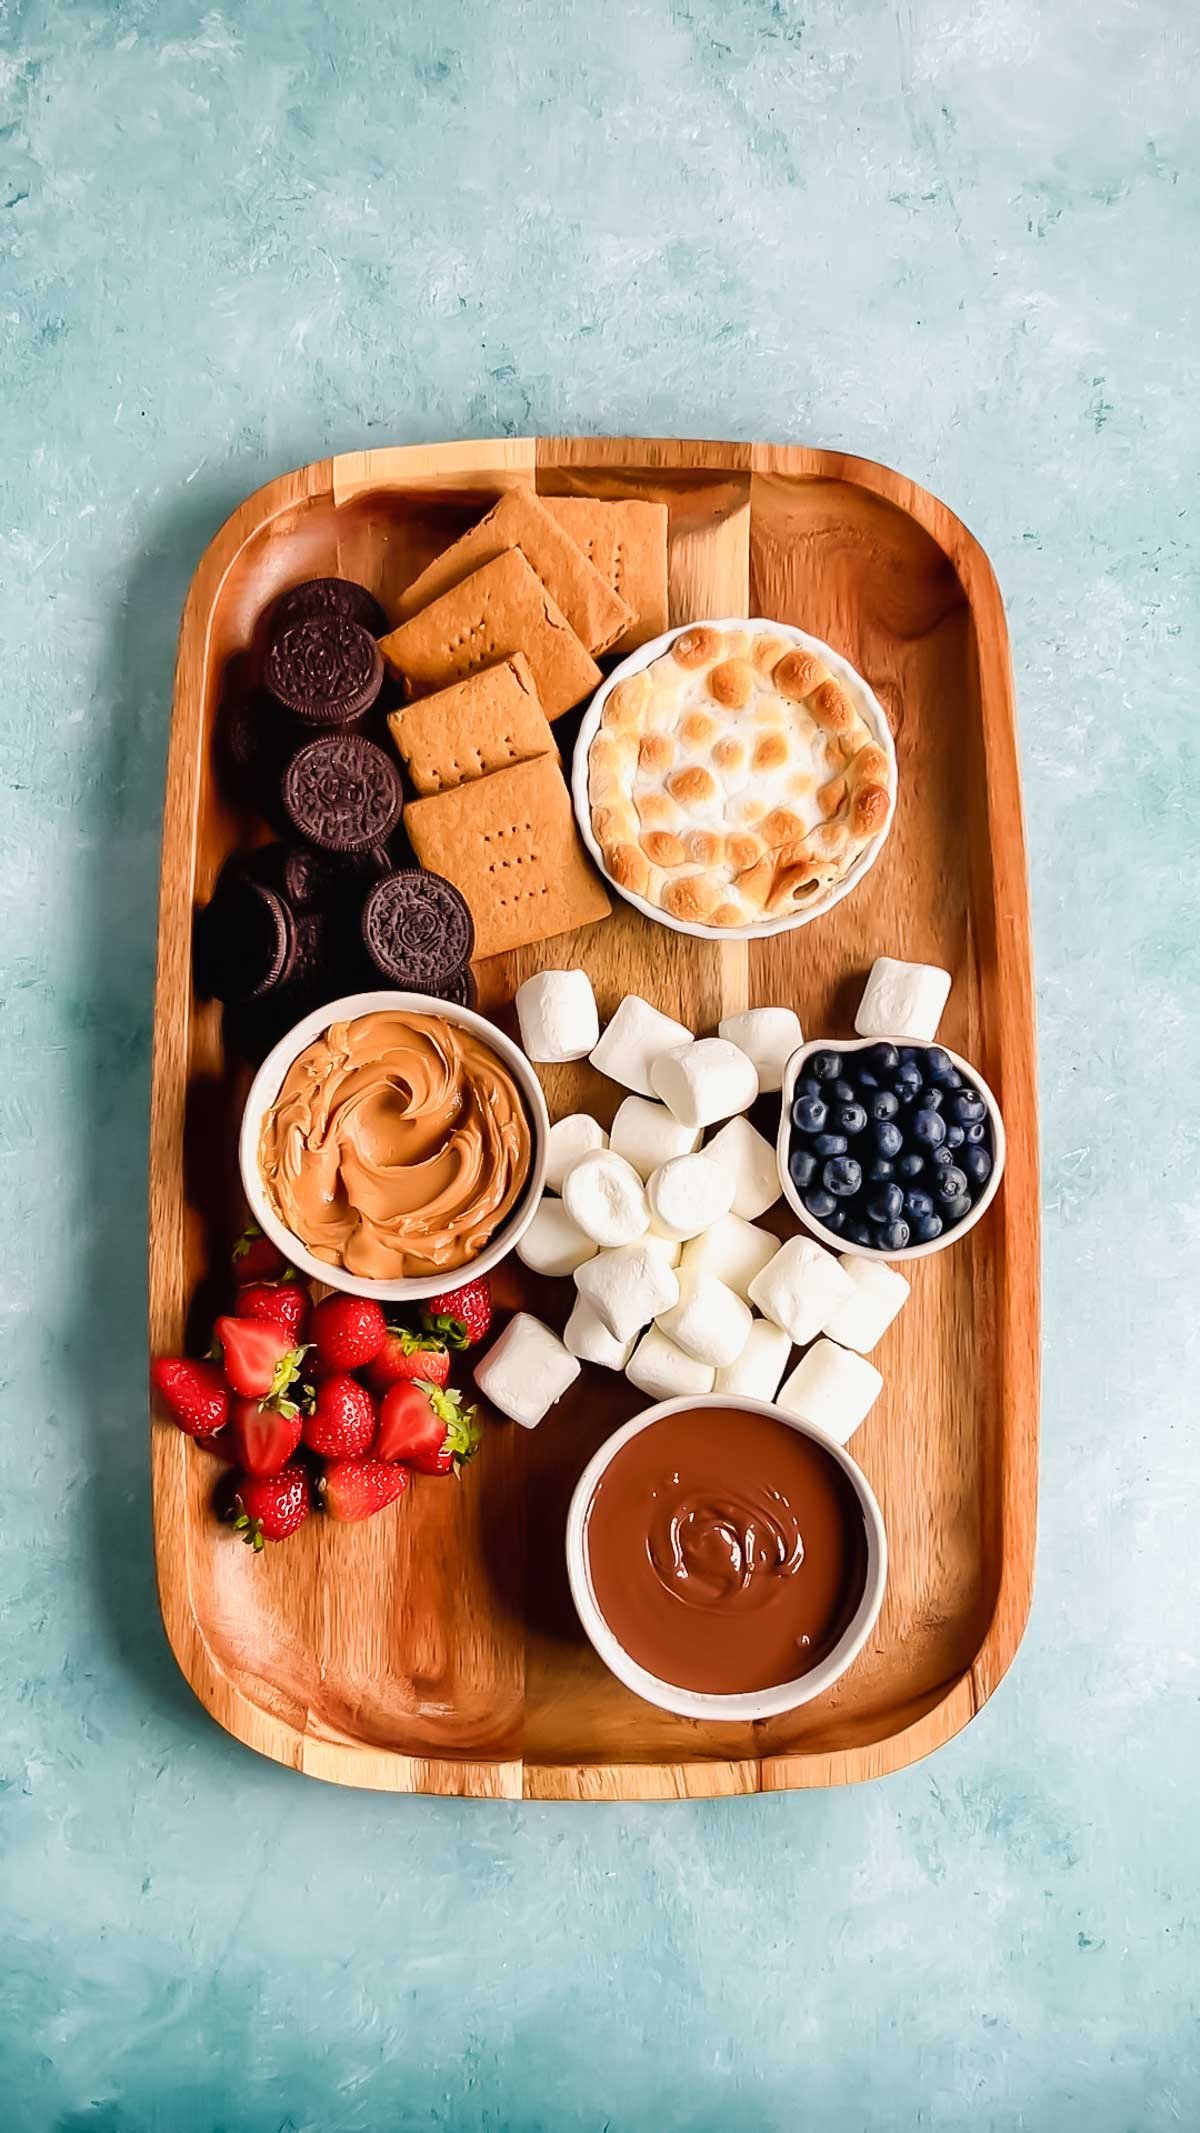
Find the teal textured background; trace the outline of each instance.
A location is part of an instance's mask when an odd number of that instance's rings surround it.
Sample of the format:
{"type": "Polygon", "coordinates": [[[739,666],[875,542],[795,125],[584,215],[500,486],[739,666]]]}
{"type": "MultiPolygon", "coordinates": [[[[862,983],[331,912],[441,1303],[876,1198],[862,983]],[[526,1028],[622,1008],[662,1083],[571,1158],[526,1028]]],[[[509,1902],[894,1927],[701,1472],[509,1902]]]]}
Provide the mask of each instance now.
{"type": "Polygon", "coordinates": [[[338,2129],[846,2133],[881,2127],[1149,2133],[1200,2123],[1195,1504],[1197,1161],[1197,403],[1197,15],[1176,0],[673,0],[222,4],[0,2],[0,623],[3,1270],[0,1317],[6,1463],[0,1571],[0,2122],[12,2133],[338,2133],[338,2129]],[[143,1198],[157,844],[174,632],[201,546],[243,494],[282,468],[355,445],[542,428],[797,438],[861,451],[909,471],[961,511],[997,563],[1013,628],[1036,917],[1045,1163],[1047,1345],[1040,1588],[1016,1670],[977,1723],[931,1762],[869,1790],[721,1804],[603,1811],[393,1800],[318,1787],[253,1757],[212,1726],[176,1675],[157,1624],[147,1522],[143,1198]]]}

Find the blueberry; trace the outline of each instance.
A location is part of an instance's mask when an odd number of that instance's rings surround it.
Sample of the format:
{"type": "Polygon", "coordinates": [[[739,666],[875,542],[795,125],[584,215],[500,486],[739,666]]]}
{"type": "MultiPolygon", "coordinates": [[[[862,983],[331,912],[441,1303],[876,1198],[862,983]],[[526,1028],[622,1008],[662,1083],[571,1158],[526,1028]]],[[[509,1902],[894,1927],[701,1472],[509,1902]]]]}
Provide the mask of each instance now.
{"type": "Polygon", "coordinates": [[[872,1119],[878,1121],[895,1118],[899,1109],[899,1099],[891,1090],[879,1089],[871,1094],[867,1109],[872,1119]]]}
{"type": "Polygon", "coordinates": [[[842,1077],[842,1056],[833,1050],[822,1050],[810,1056],[807,1064],[810,1074],[822,1083],[836,1081],[842,1077]]]}
{"type": "Polygon", "coordinates": [[[825,1163],[822,1173],[822,1181],[825,1189],[841,1199],[857,1194],[862,1182],[862,1174],[859,1162],[844,1154],[835,1157],[825,1163]]]}
{"type": "Polygon", "coordinates": [[[825,1217],[834,1212],[837,1206],[836,1198],[820,1186],[813,1185],[805,1195],[804,1204],[808,1212],[818,1221],[824,1221],[825,1217]]]}
{"type": "Polygon", "coordinates": [[[938,1085],[948,1092],[960,1090],[964,1086],[962,1077],[956,1069],[952,1068],[939,1078],[938,1085]]]}
{"type": "Polygon", "coordinates": [[[951,1095],[948,1108],[951,1117],[964,1125],[981,1121],[986,1118],[986,1106],[974,1089],[964,1088],[951,1095]]]}
{"type": "Polygon", "coordinates": [[[820,1098],[823,1092],[823,1085],[811,1075],[800,1078],[795,1085],[793,1093],[794,1097],[806,1096],[820,1098]]]}
{"type": "Polygon", "coordinates": [[[922,1082],[921,1070],[913,1063],[903,1063],[892,1078],[892,1085],[901,1102],[911,1101],[922,1082]]]}
{"type": "Polygon", "coordinates": [[[910,1240],[910,1228],[907,1222],[901,1219],[892,1222],[879,1232],[879,1246],[885,1252],[896,1252],[906,1248],[910,1240]]]}
{"type": "Polygon", "coordinates": [[[926,1152],[928,1161],[936,1167],[935,1172],[942,1167],[954,1165],[954,1152],[943,1144],[926,1152]]]}
{"type": "Polygon", "coordinates": [[[988,1135],[988,1129],[985,1121],[974,1121],[964,1127],[965,1140],[968,1145],[981,1145],[986,1142],[988,1135]]]}
{"type": "Polygon", "coordinates": [[[871,1069],[881,1076],[893,1074],[900,1063],[900,1054],[895,1045],[882,1040],[872,1045],[863,1056],[871,1069]]]}
{"type": "Polygon", "coordinates": [[[969,1194],[964,1193],[952,1199],[941,1203],[941,1213],[945,1222],[958,1222],[971,1211],[973,1203],[969,1194]]]}
{"type": "Polygon", "coordinates": [[[867,1113],[861,1104],[854,1102],[847,1102],[836,1109],[834,1113],[834,1124],[838,1131],[848,1135],[856,1135],[864,1130],[867,1124],[867,1113]]]}
{"type": "Polygon", "coordinates": [[[824,1132],[813,1135],[811,1145],[814,1153],[822,1158],[844,1156],[849,1144],[844,1134],[824,1132]]]}
{"type": "Polygon", "coordinates": [[[800,1131],[810,1134],[820,1133],[825,1126],[827,1115],[827,1106],[817,1097],[804,1096],[797,1099],[792,1105],[792,1119],[794,1124],[800,1131]]]}
{"type": "Polygon", "coordinates": [[[944,1049],[936,1045],[930,1047],[925,1054],[924,1059],[925,1073],[930,1081],[945,1086],[949,1075],[955,1072],[952,1061],[944,1049]]]}
{"type": "Polygon", "coordinates": [[[877,1157],[868,1163],[866,1173],[868,1180],[873,1183],[891,1182],[897,1167],[889,1158],[877,1157]]]}
{"type": "Polygon", "coordinates": [[[880,1086],[878,1076],[869,1068],[858,1069],[856,1075],[859,1092],[868,1092],[876,1089],[880,1086]]]}
{"type": "Polygon", "coordinates": [[[900,1154],[904,1144],[904,1138],[898,1126],[890,1120],[881,1120],[874,1124],[873,1132],[876,1149],[881,1156],[891,1159],[900,1154]]]}
{"type": "Polygon", "coordinates": [[[987,1149],[981,1146],[973,1145],[965,1147],[960,1158],[960,1165],[970,1184],[980,1188],[985,1184],[992,1171],[992,1159],[987,1149]]]}
{"type": "Polygon", "coordinates": [[[903,1215],[914,1223],[933,1214],[934,1206],[932,1197],[924,1190],[909,1190],[903,1194],[903,1215]]]}
{"type": "Polygon", "coordinates": [[[962,1146],[965,1136],[965,1130],[963,1126],[955,1122],[951,1122],[946,1128],[945,1139],[945,1145],[953,1149],[962,1146]]]}
{"type": "Polygon", "coordinates": [[[920,1154],[914,1151],[909,1151],[901,1156],[896,1166],[897,1173],[901,1178],[909,1179],[919,1176],[924,1168],[924,1159],[920,1154]]]}
{"type": "Polygon", "coordinates": [[[867,1224],[852,1217],[845,1220],[842,1234],[846,1241],[861,1246],[871,1245],[874,1241],[872,1232],[867,1224]]]}
{"type": "Polygon", "coordinates": [[[856,1101],[856,1091],[853,1083],[843,1078],[834,1083],[828,1093],[830,1101],[841,1104],[848,1104],[856,1101]]]}
{"type": "Polygon", "coordinates": [[[847,1217],[845,1208],[835,1207],[833,1211],[824,1218],[825,1226],[838,1234],[843,1234],[847,1217]]]}
{"type": "Polygon", "coordinates": [[[939,1200],[951,1201],[963,1195],[967,1189],[967,1179],[963,1171],[956,1166],[950,1165],[943,1168],[935,1183],[935,1191],[939,1200]]]}
{"type": "Polygon", "coordinates": [[[789,1173],[796,1187],[802,1190],[812,1181],[817,1169],[817,1157],[807,1149],[796,1148],[792,1151],[789,1158],[789,1173]]]}
{"type": "Polygon", "coordinates": [[[917,1109],[926,1109],[936,1111],[941,1111],[943,1100],[943,1091],[927,1084],[921,1087],[915,1099],[917,1109]]]}
{"type": "Polygon", "coordinates": [[[911,1130],[913,1140],[923,1148],[936,1149],[943,1143],[945,1136],[945,1124],[937,1110],[922,1108],[915,1113],[912,1123],[911,1130]]]}
{"type": "Polygon", "coordinates": [[[900,1045],[899,1050],[899,1060],[901,1064],[906,1066],[916,1063],[919,1067],[923,1062],[925,1055],[923,1048],[911,1045],[900,1045]]]}
{"type": "Polygon", "coordinates": [[[943,1220],[936,1214],[929,1214],[918,1219],[913,1226],[913,1234],[916,1242],[923,1243],[932,1241],[942,1234],[943,1220]]]}
{"type": "Polygon", "coordinates": [[[902,1215],[904,1204],[904,1194],[898,1185],[892,1184],[884,1186],[866,1202],[865,1211],[868,1221],[877,1225],[888,1225],[902,1215]]]}

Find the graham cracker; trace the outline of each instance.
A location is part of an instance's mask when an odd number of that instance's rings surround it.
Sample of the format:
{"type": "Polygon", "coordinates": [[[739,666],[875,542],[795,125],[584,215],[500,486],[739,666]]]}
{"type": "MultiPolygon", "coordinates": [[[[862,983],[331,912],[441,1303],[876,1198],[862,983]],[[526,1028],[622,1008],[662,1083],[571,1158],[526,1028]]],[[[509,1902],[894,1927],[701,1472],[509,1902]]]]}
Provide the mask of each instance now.
{"type": "Polygon", "coordinates": [[[483,519],[435,559],[404,592],[399,603],[400,618],[407,619],[506,549],[519,548],[587,650],[596,654],[614,644],[632,624],[635,614],[529,487],[519,487],[507,492],[483,519]]]}
{"type": "Polygon", "coordinates": [[[540,705],[529,665],[520,653],[388,715],[388,727],[417,793],[430,796],[518,763],[558,753],[552,730],[540,705]]]}
{"type": "Polygon", "coordinates": [[[598,686],[600,671],[519,549],[507,549],[379,641],[388,668],[402,679],[409,697],[419,698],[522,651],[527,657],[543,709],[551,720],[573,707],[598,686]]]}
{"type": "Polygon", "coordinates": [[[624,654],[664,632],[669,627],[667,546],[668,514],[667,504],[639,499],[601,500],[587,497],[546,497],[541,501],[621,598],[635,611],[636,619],[610,647],[612,654],[624,654]]]}
{"type": "Polygon", "coordinates": [[[609,899],[586,858],[576,830],[570,796],[556,760],[544,756],[408,804],[404,824],[418,863],[452,881],[470,905],[476,931],[475,958],[480,959],[598,921],[611,911],[609,899]]]}

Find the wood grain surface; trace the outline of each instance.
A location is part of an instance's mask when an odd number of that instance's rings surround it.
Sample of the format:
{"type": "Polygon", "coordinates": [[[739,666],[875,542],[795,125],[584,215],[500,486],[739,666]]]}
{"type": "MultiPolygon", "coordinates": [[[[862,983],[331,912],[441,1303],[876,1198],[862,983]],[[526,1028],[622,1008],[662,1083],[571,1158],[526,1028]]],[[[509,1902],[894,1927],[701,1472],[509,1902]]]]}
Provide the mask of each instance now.
{"type": "MultiPolygon", "coordinates": [[[[248,1074],[223,1054],[220,1010],[192,989],[192,921],[230,847],[264,833],[219,787],[212,741],[223,698],[239,682],[257,616],[274,593],[308,575],[338,571],[370,584],[385,605],[506,486],[532,479],[543,493],[657,497],[669,506],[671,621],[752,612],[800,624],[846,653],[883,702],[896,738],[901,784],[895,829],[865,884],[821,921],[762,943],[701,943],[654,925],[619,900],[604,924],[477,966],[482,1009],[515,1034],[514,987],[544,962],[587,969],[604,1016],[634,990],[703,1032],[735,1006],[793,1004],[808,1035],[847,1035],[867,967],[879,952],[945,964],[955,979],[941,1035],[979,1065],[1004,1107],[1009,1147],[1005,1184],[989,1216],[955,1248],[911,1267],[912,1299],[876,1354],[886,1389],[852,1445],[879,1497],[891,1540],[889,1594],[871,1643],[834,1691],[798,1713],[754,1726],[701,1725],[654,1711],[611,1678],[582,1636],[569,1601],[561,1535],[572,1486],[596,1446],[645,1402],[624,1379],[591,1368],[535,1433],[496,1423],[462,1485],[418,1484],[400,1510],[351,1529],[313,1521],[287,1545],[253,1557],[212,1516],[213,1462],[164,1421],[151,1424],[155,1540],[163,1620],[184,1676],[219,1723],[258,1751],[334,1783],[478,1797],[659,1800],[844,1783],[895,1771],[949,1739],[991,1695],[1020,1642],[1032,1586],[1036,1499],[1039,1257],[1035,1067],[1025,858],[1006,623],[988,559],[960,522],[924,490],[881,466],[812,448],[661,440],[547,438],[396,448],[320,462],[275,481],[243,503],[203,555],[183,613],[164,816],[150,1159],[150,1336],[152,1353],[173,1352],[201,1327],[242,1218],[234,1142],[248,1074]]],[[[585,1063],[543,1070],[552,1115],[582,1106],[608,1122],[622,1093],[585,1063]]],[[[520,1303],[561,1327],[571,1285],[537,1279],[512,1260],[493,1279],[500,1309],[520,1303]]]]}

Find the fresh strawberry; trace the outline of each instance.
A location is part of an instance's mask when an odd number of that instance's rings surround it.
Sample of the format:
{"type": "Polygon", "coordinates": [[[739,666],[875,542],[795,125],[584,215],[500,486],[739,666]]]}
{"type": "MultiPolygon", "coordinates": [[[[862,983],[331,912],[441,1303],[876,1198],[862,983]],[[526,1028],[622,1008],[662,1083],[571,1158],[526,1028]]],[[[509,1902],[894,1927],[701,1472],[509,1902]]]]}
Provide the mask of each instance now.
{"type": "Polygon", "coordinates": [[[247,1477],[242,1480],[234,1504],[234,1526],[248,1545],[261,1552],[265,1541],[280,1541],[290,1536],[307,1520],[311,1505],[308,1476],[303,1466],[294,1462],[269,1477],[247,1477]]]}
{"type": "Polygon", "coordinates": [[[322,1497],[325,1510],[331,1518],[343,1522],[352,1522],[367,1518],[396,1500],[408,1487],[410,1478],[406,1468],[370,1457],[335,1459],[326,1468],[322,1485],[322,1497]]]}
{"type": "Polygon", "coordinates": [[[184,1433],[197,1438],[219,1432],[228,1422],[229,1393],[220,1369],[213,1362],[201,1362],[183,1358],[162,1358],[151,1363],[151,1382],[162,1398],[176,1424],[184,1433]]]}
{"type": "Polygon", "coordinates": [[[235,1244],[232,1256],[235,1278],[239,1284],[247,1284],[264,1280],[275,1280],[286,1270],[286,1262],[284,1256],[256,1225],[250,1225],[235,1244]]]}
{"type": "Polygon", "coordinates": [[[346,1294],[330,1294],[314,1308],[310,1326],[311,1341],[320,1362],[339,1372],[358,1369],[372,1362],[382,1347],[388,1329],[381,1306],[375,1301],[346,1294]]]}
{"type": "Polygon", "coordinates": [[[469,1347],[482,1339],[490,1327],[492,1314],[490,1288],[487,1277],[481,1275],[459,1287],[430,1297],[423,1306],[422,1315],[427,1329],[455,1348],[469,1347]]]}
{"type": "Polygon", "coordinates": [[[215,1337],[220,1346],[224,1376],[231,1390],[243,1398],[263,1400],[278,1397],[297,1376],[302,1352],[292,1342],[285,1330],[273,1321],[222,1315],[216,1320],[215,1337]]]}
{"type": "Polygon", "coordinates": [[[194,1438],[194,1443],[201,1449],[212,1453],[227,1464],[235,1466],[239,1464],[239,1460],[235,1436],[232,1427],[226,1427],[216,1432],[201,1434],[194,1438]]]}
{"type": "Polygon", "coordinates": [[[367,1381],[376,1392],[383,1393],[393,1384],[421,1379],[444,1388],[449,1376],[450,1355],[440,1336],[414,1333],[407,1328],[389,1325],[382,1348],[366,1371],[367,1381]]]}
{"type": "Polygon", "coordinates": [[[293,1346],[298,1346],[303,1341],[310,1305],[308,1290],[297,1281],[285,1279],[278,1282],[254,1282],[238,1287],[235,1305],[235,1316],[277,1324],[289,1336],[293,1346]]]}
{"type": "Polygon", "coordinates": [[[441,1475],[457,1470],[477,1450],[480,1434],[474,1407],[462,1408],[460,1393],[446,1391],[428,1382],[416,1382],[395,1384],[381,1399],[375,1456],[383,1461],[399,1461],[421,1473],[441,1475]]]}
{"type": "Polygon", "coordinates": [[[301,1439],[302,1419],[297,1403],[282,1397],[277,1403],[234,1400],[229,1433],[234,1442],[233,1459],[249,1476],[268,1477],[279,1473],[291,1459],[301,1439]]]}
{"type": "Polygon", "coordinates": [[[367,1451],[374,1437],[377,1424],[375,1404],[367,1389],[347,1373],[323,1378],[315,1387],[311,1403],[303,1418],[303,1439],[312,1451],[331,1459],[352,1458],[367,1451]]]}

